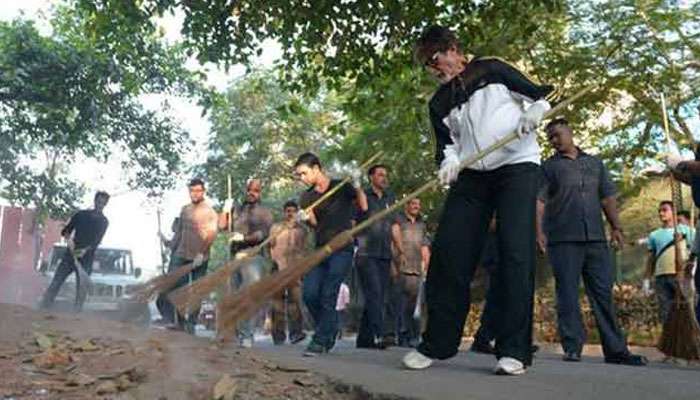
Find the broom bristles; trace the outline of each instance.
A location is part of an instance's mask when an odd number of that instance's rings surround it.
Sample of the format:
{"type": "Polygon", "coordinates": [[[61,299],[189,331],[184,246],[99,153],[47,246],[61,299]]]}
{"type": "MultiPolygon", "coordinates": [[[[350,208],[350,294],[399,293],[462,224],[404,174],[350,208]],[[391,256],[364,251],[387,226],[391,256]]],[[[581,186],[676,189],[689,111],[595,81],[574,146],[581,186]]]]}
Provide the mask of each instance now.
{"type": "Polygon", "coordinates": [[[148,301],[157,295],[175,286],[180,279],[190,273],[195,267],[191,264],[185,264],[169,273],[155,277],[148,281],[139,289],[135,293],[135,298],[141,301],[148,301]]]}
{"type": "MultiPolygon", "coordinates": [[[[275,235],[270,235],[261,243],[251,248],[242,251],[237,254],[246,254],[241,258],[230,261],[222,267],[191,284],[176,290],[168,296],[170,300],[180,312],[185,312],[189,308],[198,308],[202,299],[225,283],[232,274],[245,264],[245,260],[259,253],[274,239],[275,235]]],[[[340,183],[329,190],[325,193],[313,203],[304,209],[307,213],[311,211],[331,197],[353,178],[347,176],[340,183]]],[[[363,170],[370,166],[384,154],[381,150],[361,164],[359,168],[363,170]]]]}
{"type": "Polygon", "coordinates": [[[183,314],[189,308],[198,308],[202,299],[222,285],[227,282],[230,276],[246,263],[253,253],[247,253],[242,257],[229,261],[221,267],[211,273],[206,275],[189,285],[177,289],[168,295],[168,298],[175,307],[183,314]]]}
{"type": "Polygon", "coordinates": [[[353,235],[347,231],[336,236],[325,246],[315,250],[295,263],[280,271],[268,276],[253,284],[237,292],[226,296],[219,302],[218,325],[220,339],[226,340],[235,329],[238,322],[251,317],[260,307],[277,293],[303,277],[306,273],[328,257],[335,251],[344,247],[351,243],[353,235]]]}
{"type": "Polygon", "coordinates": [[[663,326],[663,332],[657,347],[665,356],[689,360],[700,360],[700,327],[693,312],[694,310],[687,297],[682,294],[680,289],[680,285],[678,285],[674,303],[669,315],[663,326]]]}

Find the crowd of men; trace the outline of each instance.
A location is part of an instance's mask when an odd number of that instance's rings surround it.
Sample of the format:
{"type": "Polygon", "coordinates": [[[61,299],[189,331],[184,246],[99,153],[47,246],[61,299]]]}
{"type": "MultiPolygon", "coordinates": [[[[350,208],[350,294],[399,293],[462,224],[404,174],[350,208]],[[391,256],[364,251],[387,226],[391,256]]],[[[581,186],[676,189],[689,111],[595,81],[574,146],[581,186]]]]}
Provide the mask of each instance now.
{"type": "MultiPolygon", "coordinates": [[[[272,306],[272,334],[275,345],[305,340],[303,307],[308,311],[313,332],[304,354],[312,357],[332,350],[339,335],[339,313],[348,294],[340,289],[355,267],[363,303],[356,341],[357,348],[382,349],[394,344],[413,348],[402,360],[407,369],[423,369],[457,354],[471,300],[470,285],[478,264],[486,269],[489,281],[484,312],[472,350],[496,355],[495,373],[520,376],[532,363],[534,350],[532,341],[534,277],[537,250],[548,256],[555,276],[559,333],[565,361],[580,362],[585,338],[578,289],[582,279],[599,331],[606,363],[644,366],[647,359],[631,353],[616,318],[612,295],[613,275],[609,246],[623,247],[624,231],[618,215],[615,188],[602,161],[575,145],[573,129],[564,118],[554,118],[545,127],[546,138],[557,153],[542,163],[535,132],[550,106],[547,97],[554,88],[539,84],[503,60],[485,57],[467,58],[451,30],[434,25],[425,31],[416,45],[416,59],[441,84],[428,105],[437,145],[438,179],[449,188],[434,237],[429,240],[419,198],[410,199],[402,210],[394,212],[362,232],[351,246],[329,250],[329,257],[275,296],[272,306]],[[515,131],[519,137],[471,166],[462,162],[515,131]],[[609,224],[609,241],[602,214],[609,224]]],[[[352,184],[331,178],[316,155],[305,152],[294,163],[294,173],[308,189],[283,205],[281,221],[273,223],[273,212],[262,204],[262,181],[250,179],[241,205],[227,200],[220,215],[204,200],[205,183],[197,178],[188,183],[191,203],[183,207],[173,231],[170,271],[192,262],[197,268],[181,280],[176,287],[191,283],[206,272],[210,249],[217,232],[226,231],[232,259],[273,235],[268,252],[276,271],[288,268],[304,255],[308,246],[327,249],[335,236],[394,204],[397,198],[389,186],[390,168],[379,163],[364,171],[351,170],[352,184]],[[334,195],[315,205],[324,194],[343,184],[334,195]],[[365,173],[369,184],[361,185],[365,173]]],[[[647,279],[654,277],[663,320],[667,317],[674,297],[675,253],[667,250],[682,237],[692,263],[700,245],[690,248],[695,236],[690,226],[675,223],[673,202],[662,202],[658,208],[662,227],[650,234],[647,279]]],[[[261,279],[267,254],[252,258],[231,278],[230,287],[237,290],[261,279]]],[[[167,322],[190,331],[199,310],[189,310],[181,316],[163,292],[157,304],[167,322]]],[[[679,173],[700,174],[700,162],[673,160],[668,165],[679,173]]],[[[239,325],[238,337],[243,347],[253,346],[253,320],[239,325]]]]}

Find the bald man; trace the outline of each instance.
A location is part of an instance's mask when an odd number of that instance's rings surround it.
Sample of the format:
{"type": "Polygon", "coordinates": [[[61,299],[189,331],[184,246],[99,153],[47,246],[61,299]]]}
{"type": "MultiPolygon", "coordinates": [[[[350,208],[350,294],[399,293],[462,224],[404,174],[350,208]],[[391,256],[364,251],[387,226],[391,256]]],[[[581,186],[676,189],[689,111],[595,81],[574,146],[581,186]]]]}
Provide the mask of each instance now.
{"type": "MultiPolygon", "coordinates": [[[[229,216],[233,217],[231,226],[230,239],[230,249],[232,258],[236,258],[237,254],[244,250],[258,245],[268,237],[273,221],[273,216],[270,210],[260,204],[262,189],[262,182],[258,179],[250,179],[246,186],[245,200],[241,205],[235,206],[229,203],[225,204],[225,210],[230,210],[230,213],[221,214],[220,225],[221,229],[227,229],[229,216]]],[[[260,280],[263,271],[264,259],[260,256],[256,256],[240,268],[233,278],[235,286],[240,289],[260,280]]],[[[252,347],[253,341],[253,321],[245,321],[239,326],[238,335],[241,347],[252,347]]]]}

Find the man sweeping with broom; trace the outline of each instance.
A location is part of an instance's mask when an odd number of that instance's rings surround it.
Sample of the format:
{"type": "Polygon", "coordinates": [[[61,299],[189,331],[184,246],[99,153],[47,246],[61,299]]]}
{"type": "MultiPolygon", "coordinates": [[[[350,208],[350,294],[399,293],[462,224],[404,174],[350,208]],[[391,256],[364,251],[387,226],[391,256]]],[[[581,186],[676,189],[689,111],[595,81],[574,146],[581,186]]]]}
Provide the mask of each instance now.
{"type": "Polygon", "coordinates": [[[540,150],[534,132],[550,106],[544,97],[552,91],[552,86],[538,85],[506,62],[489,58],[478,58],[468,61],[461,50],[455,34],[444,27],[432,26],[426,29],[416,44],[416,59],[442,84],[429,103],[430,118],[436,135],[437,150],[436,157],[440,167],[438,177],[443,185],[451,185],[433,245],[426,283],[428,318],[427,328],[417,349],[404,356],[403,365],[411,370],[428,368],[434,361],[452,357],[457,353],[470,303],[470,283],[482,250],[490,221],[494,213],[511,223],[497,229],[500,264],[494,274],[500,283],[500,289],[494,299],[497,311],[494,323],[497,364],[494,369],[495,374],[522,375],[532,360],[531,346],[535,256],[535,208],[539,177],[540,150]],[[517,132],[520,138],[495,151],[467,169],[461,170],[461,162],[513,132],[517,132]]]}
{"type": "MultiPolygon", "coordinates": [[[[304,301],[315,323],[315,332],[304,353],[305,356],[314,356],[325,353],[334,347],[338,326],[336,304],[340,286],[347,275],[352,264],[352,246],[345,246],[332,252],[327,258],[308,272],[303,279],[302,289],[304,301]]],[[[314,228],[316,248],[328,248],[328,243],[338,234],[351,228],[351,220],[354,214],[355,202],[363,213],[368,209],[367,198],[361,186],[362,171],[352,170],[353,185],[346,184],[333,196],[327,199],[308,213],[300,210],[298,218],[314,228]]],[[[295,173],[302,182],[310,187],[300,195],[300,207],[305,208],[313,203],[325,193],[341,183],[337,180],[333,180],[326,175],[317,156],[311,153],[305,153],[300,156],[294,165],[295,173]]]]}

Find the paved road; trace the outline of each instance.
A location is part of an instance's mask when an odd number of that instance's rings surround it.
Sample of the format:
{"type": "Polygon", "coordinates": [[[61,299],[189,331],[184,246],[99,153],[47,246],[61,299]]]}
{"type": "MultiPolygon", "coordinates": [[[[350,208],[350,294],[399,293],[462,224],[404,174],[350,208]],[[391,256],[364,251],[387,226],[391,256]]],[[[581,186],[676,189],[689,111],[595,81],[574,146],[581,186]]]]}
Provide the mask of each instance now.
{"type": "Polygon", "coordinates": [[[495,362],[491,356],[461,351],[454,359],[434,364],[430,369],[423,371],[407,371],[399,367],[401,358],[406,350],[397,348],[381,351],[362,350],[354,349],[351,341],[342,341],[331,354],[315,358],[304,358],[300,356],[304,346],[272,346],[269,340],[257,341],[253,351],[278,364],[313,370],[349,384],[360,385],[370,392],[395,395],[399,398],[448,400],[452,399],[487,400],[538,399],[591,400],[614,399],[652,400],[685,399],[699,400],[700,396],[700,367],[683,367],[655,362],[646,368],[606,365],[599,356],[586,356],[581,363],[566,363],[550,349],[539,351],[535,364],[525,375],[519,377],[495,376],[490,372],[495,362]]]}

